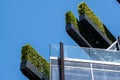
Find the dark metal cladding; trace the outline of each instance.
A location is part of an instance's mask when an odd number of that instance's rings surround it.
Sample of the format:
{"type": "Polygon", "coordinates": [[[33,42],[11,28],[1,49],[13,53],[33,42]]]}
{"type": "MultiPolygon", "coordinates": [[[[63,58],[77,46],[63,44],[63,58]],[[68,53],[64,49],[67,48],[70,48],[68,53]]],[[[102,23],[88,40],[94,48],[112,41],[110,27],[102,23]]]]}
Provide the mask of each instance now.
{"type": "Polygon", "coordinates": [[[86,31],[87,29],[88,34],[85,36],[83,36],[90,44],[91,46],[92,44],[93,48],[107,48],[113,43],[103,34],[93,22],[84,14],[85,15],[81,15],[80,18],[80,22],[78,22],[82,25],[80,26],[83,27],[86,31]],[[88,39],[86,36],[89,35],[91,36],[91,39],[88,39]]]}
{"type": "Polygon", "coordinates": [[[75,27],[73,24],[67,24],[66,27],[66,31],[68,34],[79,46],[84,47],[92,47],[87,41],[79,32],[75,27]]]}
{"type": "Polygon", "coordinates": [[[24,75],[30,79],[31,80],[48,80],[48,78],[43,75],[35,66],[28,61],[23,61],[22,63],[21,61],[20,69],[24,75]]]}
{"type": "Polygon", "coordinates": [[[112,43],[98,28],[86,15],[81,15],[80,18],[79,25],[81,29],[77,30],[73,24],[67,24],[66,27],[66,32],[67,32],[70,37],[71,35],[71,37],[79,46],[84,47],[85,47],[100,48],[105,49],[109,47],[112,43]]]}

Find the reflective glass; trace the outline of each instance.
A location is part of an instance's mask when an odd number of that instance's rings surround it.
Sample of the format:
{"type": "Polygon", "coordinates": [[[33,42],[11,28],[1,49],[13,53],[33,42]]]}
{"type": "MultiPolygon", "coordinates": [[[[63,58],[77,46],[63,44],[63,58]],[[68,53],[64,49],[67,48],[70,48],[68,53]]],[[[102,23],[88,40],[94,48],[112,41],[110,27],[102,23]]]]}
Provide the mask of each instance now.
{"type": "Polygon", "coordinates": [[[117,67],[119,67],[119,65],[113,65],[103,64],[105,65],[101,64],[93,64],[93,70],[94,80],[120,80],[120,70],[117,70],[117,67]]]}
{"type": "MultiPolygon", "coordinates": [[[[110,64],[112,65],[106,64],[97,63],[93,63],[87,62],[89,63],[80,61],[79,62],[77,61],[78,62],[74,61],[66,61],[64,62],[65,66],[64,68],[65,74],[64,72],[65,76],[65,80],[93,80],[91,79],[98,80],[120,80],[120,70],[116,68],[119,68],[119,65],[114,65],[110,64]],[[92,76],[92,71],[93,73],[93,79],[92,76]],[[91,66],[90,68],[90,64],[92,64],[91,66]]],[[[59,65],[55,63],[58,63],[57,59],[56,61],[51,59],[51,64],[52,62],[51,67],[51,80],[59,80],[59,75],[60,77],[59,72],[59,67],[58,67],[59,65]]]]}
{"type": "Polygon", "coordinates": [[[69,67],[65,67],[65,80],[91,80],[91,74],[90,69],[83,68],[79,68],[69,67]]]}
{"type": "Polygon", "coordinates": [[[56,45],[52,44],[50,46],[50,56],[55,57],[59,57],[60,55],[60,45],[56,45]]]}
{"type": "Polygon", "coordinates": [[[59,64],[58,60],[55,60],[51,59],[51,65],[58,65],[59,64]]]}
{"type": "Polygon", "coordinates": [[[64,64],[66,66],[79,67],[90,68],[90,63],[80,62],[67,61],[65,61],[64,64]]]}
{"type": "MultiPolygon", "coordinates": [[[[79,59],[92,60],[99,61],[103,61],[107,62],[105,61],[110,62],[120,62],[120,51],[107,50],[103,49],[93,48],[88,48],[76,46],[70,46],[64,45],[64,58],[70,58],[79,59]]],[[[59,57],[60,55],[60,45],[50,45],[50,50],[51,56],[55,57],[59,57]]]]}
{"type": "Polygon", "coordinates": [[[93,65],[92,63],[93,69],[102,69],[109,70],[113,70],[118,71],[119,70],[120,72],[120,66],[114,65],[109,65],[103,64],[99,64],[95,63],[97,64],[93,63],[93,65]]]}
{"type": "Polygon", "coordinates": [[[50,73],[51,77],[51,80],[59,80],[59,68],[55,66],[51,66],[51,75],[50,73]]]}
{"type": "Polygon", "coordinates": [[[109,71],[105,71],[95,70],[93,71],[94,73],[94,80],[120,80],[120,74],[118,77],[118,73],[120,73],[120,72],[109,71]]]}
{"type": "MultiPolygon", "coordinates": [[[[67,58],[81,59],[85,59],[90,60],[90,58],[88,54],[87,55],[85,51],[83,51],[85,50],[80,47],[76,46],[68,46],[64,45],[64,57],[67,58]]],[[[86,51],[88,51],[87,49],[86,51]]]]}
{"type": "MultiPolygon", "coordinates": [[[[64,45],[64,57],[66,60],[64,62],[65,74],[64,72],[65,76],[65,80],[93,80],[91,79],[96,80],[120,80],[120,65],[116,64],[117,65],[110,63],[112,64],[107,64],[107,62],[119,63],[120,61],[120,52],[118,51],[113,51],[102,49],[89,48],[85,48],[77,46],[68,46],[64,45]],[[72,59],[76,59],[79,61],[72,61],[72,59]],[[83,61],[81,60],[85,60],[85,62],[83,61]],[[100,63],[98,62],[101,61],[100,63]],[[70,62],[69,60],[70,58],[70,62]],[[80,58],[80,62],[79,60],[80,58]],[[103,62],[105,63],[102,63],[103,62]]],[[[51,80],[59,80],[59,66],[58,68],[59,64],[57,63],[59,63],[57,58],[59,58],[60,52],[60,46],[58,45],[51,45],[50,50],[51,48],[51,57],[58,57],[54,59],[51,59],[51,80]]]]}

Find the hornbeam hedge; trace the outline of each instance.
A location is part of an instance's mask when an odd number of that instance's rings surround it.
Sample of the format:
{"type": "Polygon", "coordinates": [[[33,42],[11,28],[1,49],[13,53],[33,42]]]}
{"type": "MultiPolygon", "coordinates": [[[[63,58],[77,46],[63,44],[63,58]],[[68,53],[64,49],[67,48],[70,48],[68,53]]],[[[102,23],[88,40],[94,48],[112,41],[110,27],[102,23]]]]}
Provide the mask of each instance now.
{"type": "Polygon", "coordinates": [[[45,76],[49,77],[50,69],[50,65],[43,57],[39,55],[37,51],[30,45],[26,45],[22,47],[22,54],[21,61],[26,61],[27,60],[33,64],[39,71],[40,69],[40,73],[41,71],[45,76]]]}
{"type": "Polygon", "coordinates": [[[73,23],[71,24],[75,24],[74,25],[78,30],[78,20],[77,19],[71,11],[69,11],[65,14],[66,16],[66,24],[73,23]]]}
{"type": "MultiPolygon", "coordinates": [[[[80,16],[84,14],[93,22],[104,35],[112,42],[114,42],[116,39],[115,38],[111,33],[105,26],[101,21],[94,13],[86,4],[87,3],[83,2],[82,3],[78,5],[78,12],[80,16]]],[[[73,23],[71,24],[75,24],[73,25],[78,29],[79,29],[81,25],[78,25],[79,23],[75,16],[74,15],[71,11],[68,11],[66,14],[66,24],[73,23]]],[[[87,35],[86,34],[86,36],[87,36],[87,35]]]]}
{"type": "Polygon", "coordinates": [[[94,13],[87,5],[85,2],[82,2],[78,7],[78,9],[79,15],[83,15],[83,14],[87,15],[87,17],[91,19],[92,22],[96,25],[97,25],[98,29],[108,38],[109,38],[110,41],[114,42],[115,41],[115,37],[111,34],[109,30],[105,27],[101,21],[94,13]]]}

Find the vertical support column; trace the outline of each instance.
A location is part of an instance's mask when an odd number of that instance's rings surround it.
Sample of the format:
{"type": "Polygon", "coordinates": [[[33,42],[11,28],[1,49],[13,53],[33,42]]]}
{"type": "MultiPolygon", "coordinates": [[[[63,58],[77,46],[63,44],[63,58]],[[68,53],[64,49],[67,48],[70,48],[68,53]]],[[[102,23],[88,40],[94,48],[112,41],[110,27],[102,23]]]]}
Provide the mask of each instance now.
{"type": "Polygon", "coordinates": [[[120,50],[120,36],[118,36],[118,39],[116,44],[116,48],[119,52],[120,50]]]}
{"type": "Polygon", "coordinates": [[[60,57],[59,61],[60,65],[59,63],[60,67],[60,80],[64,80],[64,49],[63,44],[64,43],[60,42],[60,57]]]}

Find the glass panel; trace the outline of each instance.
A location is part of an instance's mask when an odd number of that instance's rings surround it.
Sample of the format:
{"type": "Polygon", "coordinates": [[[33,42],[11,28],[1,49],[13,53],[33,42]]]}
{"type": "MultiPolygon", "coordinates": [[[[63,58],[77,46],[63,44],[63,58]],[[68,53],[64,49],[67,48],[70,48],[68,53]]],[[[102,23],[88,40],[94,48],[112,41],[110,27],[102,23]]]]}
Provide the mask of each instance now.
{"type": "MultiPolygon", "coordinates": [[[[92,79],[91,75],[92,76],[91,72],[92,74],[91,70],[93,70],[93,76],[94,80],[120,80],[120,66],[118,65],[114,65],[110,64],[112,65],[98,63],[84,62],[78,61],[80,62],[76,61],[66,61],[64,62],[65,66],[65,80],[92,80],[92,79]],[[90,64],[92,64],[92,69],[90,68],[90,64]]],[[[59,80],[59,72],[58,61],[56,60],[52,60],[51,58],[51,80],[59,80]]]]}
{"type": "Polygon", "coordinates": [[[83,68],[85,69],[81,68],[76,68],[70,67],[72,68],[68,67],[65,67],[65,80],[93,80],[91,78],[91,74],[90,69],[87,69],[83,68]]]}
{"type": "Polygon", "coordinates": [[[106,80],[104,76],[96,76],[95,75],[94,80],[106,80]]]}
{"type": "MultiPolygon", "coordinates": [[[[76,46],[68,46],[64,45],[64,58],[69,58],[78,59],[93,60],[101,61],[114,62],[120,62],[120,51],[107,50],[103,49],[93,48],[88,48],[76,46]]],[[[51,56],[55,57],[59,57],[60,53],[60,46],[58,45],[51,45],[50,47],[51,51],[50,49],[51,56]]]]}
{"type": "Polygon", "coordinates": [[[52,60],[51,58],[51,65],[57,65],[57,67],[59,63],[58,60],[52,60]]]}
{"type": "Polygon", "coordinates": [[[99,77],[104,76],[104,72],[102,71],[96,70],[92,71],[94,72],[94,76],[101,76],[99,77]]]}
{"type": "Polygon", "coordinates": [[[120,66],[115,65],[111,65],[101,64],[97,64],[93,63],[92,66],[93,64],[93,69],[100,69],[109,70],[113,70],[118,71],[119,70],[120,72],[120,66]]]}
{"type": "MultiPolygon", "coordinates": [[[[71,58],[76,59],[93,60],[97,61],[114,62],[120,62],[120,51],[112,51],[103,49],[89,48],[85,48],[77,46],[68,46],[64,45],[64,58],[70,59],[71,58]]],[[[64,62],[65,66],[65,80],[92,80],[91,75],[92,75],[91,73],[90,66],[90,62],[87,63],[83,62],[70,61],[66,61],[64,62]]],[[[120,72],[120,67],[116,65],[112,65],[111,63],[111,65],[95,63],[93,65],[92,63],[93,71],[94,80],[120,80],[120,74],[119,70],[120,72]]],[[[51,60],[51,80],[59,80],[59,68],[57,67],[58,63],[57,61],[53,60],[51,60]]],[[[52,57],[58,57],[59,59],[60,51],[60,45],[51,45],[50,50],[51,48],[50,52],[52,57]]]]}
{"type": "Polygon", "coordinates": [[[94,51],[92,50],[93,51],[89,53],[93,60],[105,61],[112,62],[120,62],[120,51],[110,51],[102,49],[94,49],[94,51]],[[97,56],[98,59],[96,59],[97,56]]]}
{"type": "Polygon", "coordinates": [[[101,69],[103,70],[98,69],[100,70],[93,70],[94,78],[94,80],[120,80],[120,72],[112,71],[113,70],[109,71],[108,71],[101,69]]]}
{"type": "Polygon", "coordinates": [[[64,64],[66,66],[79,67],[90,68],[90,63],[80,62],[75,62],[69,61],[65,61],[64,64]]]}
{"type": "Polygon", "coordinates": [[[86,54],[86,51],[89,52],[88,48],[85,52],[84,49],[80,48],[82,47],[74,46],[68,46],[64,45],[64,57],[67,58],[81,59],[85,59],[90,60],[90,58],[88,54],[86,54]]]}
{"type": "Polygon", "coordinates": [[[54,66],[51,66],[51,80],[59,80],[59,68],[54,66]]]}
{"type": "MultiPolygon", "coordinates": [[[[76,46],[68,46],[64,45],[64,58],[68,58],[81,59],[86,59],[90,60],[90,58],[88,54],[85,53],[88,52],[89,52],[89,50],[88,48],[85,52],[84,49],[80,48],[82,47],[76,46]]],[[[52,44],[50,46],[50,56],[55,57],[60,57],[60,45],[56,45],[52,44]]]]}
{"type": "Polygon", "coordinates": [[[72,76],[74,75],[65,74],[66,76],[65,75],[65,80],[92,80],[90,76],[88,75],[76,75],[72,76]]]}
{"type": "Polygon", "coordinates": [[[50,46],[50,56],[55,57],[60,57],[60,45],[56,45],[52,44],[50,46]]]}

